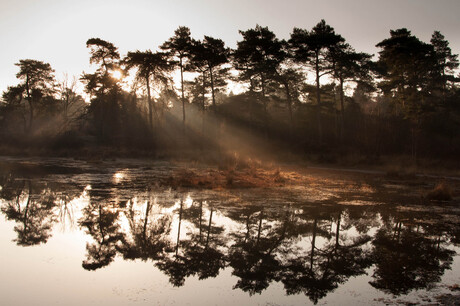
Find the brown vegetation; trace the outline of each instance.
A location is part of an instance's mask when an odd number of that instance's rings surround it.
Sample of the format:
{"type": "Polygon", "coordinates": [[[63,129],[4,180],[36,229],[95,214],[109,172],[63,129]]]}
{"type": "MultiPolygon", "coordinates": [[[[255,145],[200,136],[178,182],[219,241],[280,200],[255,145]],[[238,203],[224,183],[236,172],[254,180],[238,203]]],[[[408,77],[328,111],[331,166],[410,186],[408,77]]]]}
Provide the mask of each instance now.
{"type": "Polygon", "coordinates": [[[256,187],[260,188],[277,187],[284,186],[292,181],[279,170],[272,167],[263,167],[259,161],[254,161],[249,159],[245,160],[234,157],[231,157],[224,160],[218,167],[214,167],[190,169],[178,169],[171,175],[163,180],[160,184],[174,188],[183,187],[187,187],[209,189],[234,188],[252,188],[256,187]]]}
{"type": "Polygon", "coordinates": [[[453,196],[453,192],[450,186],[445,182],[441,182],[436,185],[433,190],[429,191],[427,195],[427,199],[437,201],[448,201],[452,200],[453,196]]]}

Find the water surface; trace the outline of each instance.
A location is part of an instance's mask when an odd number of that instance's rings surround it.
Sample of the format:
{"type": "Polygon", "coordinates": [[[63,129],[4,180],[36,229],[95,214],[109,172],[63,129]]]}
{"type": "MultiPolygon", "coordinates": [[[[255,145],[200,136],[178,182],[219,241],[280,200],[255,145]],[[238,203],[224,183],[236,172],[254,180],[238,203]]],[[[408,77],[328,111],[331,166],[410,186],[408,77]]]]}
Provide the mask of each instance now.
{"type": "MultiPolygon", "coordinates": [[[[0,184],[1,188],[0,251],[1,281],[0,292],[3,305],[268,305],[342,304],[436,303],[438,295],[452,292],[449,288],[460,283],[459,237],[460,231],[460,211],[457,198],[450,202],[428,202],[422,195],[436,184],[436,179],[414,178],[407,180],[390,178],[374,173],[357,173],[309,169],[281,172],[284,177],[296,176],[296,183],[267,188],[185,188],[164,184],[166,178],[182,168],[183,164],[126,160],[91,163],[66,159],[22,159],[2,158],[1,163],[0,184]]],[[[458,191],[454,181],[454,193],[458,191]]]]}

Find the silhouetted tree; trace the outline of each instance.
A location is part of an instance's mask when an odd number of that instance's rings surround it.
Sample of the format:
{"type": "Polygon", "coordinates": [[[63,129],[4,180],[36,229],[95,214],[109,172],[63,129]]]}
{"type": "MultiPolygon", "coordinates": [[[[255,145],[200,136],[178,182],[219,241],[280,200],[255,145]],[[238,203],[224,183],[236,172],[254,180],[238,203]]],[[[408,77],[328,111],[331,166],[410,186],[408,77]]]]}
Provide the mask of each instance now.
{"type": "Polygon", "coordinates": [[[382,70],[381,76],[384,80],[378,84],[386,96],[392,97],[396,113],[401,115],[410,121],[411,125],[412,146],[411,147],[412,157],[416,160],[417,146],[417,135],[421,118],[430,108],[429,99],[427,99],[427,91],[430,81],[430,75],[436,63],[433,54],[433,46],[420,41],[417,37],[413,36],[406,28],[390,31],[390,37],[380,42],[376,46],[382,49],[379,53],[379,58],[378,63],[382,70]]]}
{"type": "Polygon", "coordinates": [[[445,96],[447,91],[451,86],[460,80],[454,76],[455,71],[459,66],[458,55],[452,53],[449,43],[445,38],[439,31],[435,31],[432,36],[430,42],[433,47],[434,51],[435,65],[433,68],[433,73],[432,78],[433,86],[432,84],[434,90],[439,90],[442,92],[443,102],[445,102],[445,96]]]}
{"type": "Polygon", "coordinates": [[[357,53],[348,43],[340,43],[331,47],[330,54],[330,59],[332,63],[333,75],[339,82],[340,106],[342,129],[343,134],[343,127],[345,119],[344,114],[344,83],[350,81],[371,84],[371,78],[370,72],[371,66],[371,55],[364,53],[357,53]]]}
{"type": "Polygon", "coordinates": [[[167,50],[171,55],[178,58],[178,64],[180,69],[181,83],[181,96],[183,115],[183,124],[185,128],[185,104],[184,81],[183,74],[187,60],[189,59],[192,42],[190,30],[189,27],[181,26],[175,30],[175,35],[173,36],[160,47],[164,50],[167,50]]]}
{"type": "Polygon", "coordinates": [[[294,118],[293,115],[293,107],[296,102],[299,103],[300,92],[303,85],[305,81],[304,75],[297,69],[291,65],[287,68],[283,68],[279,67],[277,73],[275,80],[281,84],[284,88],[286,103],[288,109],[289,115],[290,132],[292,135],[293,131],[294,118]]]}
{"type": "Polygon", "coordinates": [[[128,70],[132,68],[137,68],[136,77],[144,82],[146,86],[149,115],[149,123],[151,128],[153,128],[153,112],[158,119],[158,112],[151,98],[151,87],[150,83],[151,81],[158,84],[167,84],[169,80],[169,75],[167,74],[171,71],[172,67],[168,61],[167,54],[158,52],[154,53],[148,50],[144,52],[137,51],[135,52],[129,52],[123,62],[128,70]]]}
{"type": "Polygon", "coordinates": [[[119,68],[119,62],[120,56],[117,48],[110,42],[97,38],[91,38],[86,42],[87,48],[90,48],[90,63],[93,64],[99,65],[95,73],[91,74],[87,74],[83,73],[82,79],[86,84],[86,91],[91,95],[100,96],[114,90],[118,90],[118,81],[116,78],[112,77],[110,73],[119,68]]]}
{"type": "Polygon", "coordinates": [[[64,80],[59,84],[58,92],[61,104],[62,110],[62,115],[63,125],[62,129],[65,133],[69,131],[72,123],[79,119],[86,109],[86,104],[82,97],[77,92],[77,79],[75,78],[69,81],[66,75],[64,80]]]}
{"type": "Polygon", "coordinates": [[[301,63],[306,64],[315,71],[316,95],[317,110],[318,130],[319,141],[322,142],[321,104],[320,80],[321,76],[331,73],[331,64],[329,55],[331,48],[344,41],[344,40],[340,35],[336,34],[333,28],[326,24],[325,20],[321,20],[317,25],[313,27],[311,31],[298,28],[294,28],[289,41],[295,60],[301,63]]]}
{"type": "Polygon", "coordinates": [[[84,73],[81,79],[86,83],[86,91],[92,97],[89,112],[92,117],[92,121],[95,127],[99,140],[105,142],[112,140],[118,133],[121,125],[120,118],[120,105],[122,97],[122,91],[119,84],[119,80],[112,76],[111,72],[119,70],[119,62],[120,56],[116,47],[111,43],[98,38],[92,38],[87,41],[87,47],[90,48],[90,63],[99,65],[95,73],[89,74],[84,73]]]}
{"type": "Polygon", "coordinates": [[[276,35],[266,27],[262,27],[258,25],[253,29],[238,32],[244,37],[242,41],[237,42],[237,48],[233,54],[234,67],[241,72],[240,79],[245,81],[249,81],[250,86],[249,89],[251,93],[255,92],[259,86],[262,103],[264,107],[265,123],[265,128],[267,128],[268,121],[267,98],[267,88],[269,81],[277,77],[277,70],[285,59],[287,55],[283,47],[284,43],[276,38],[276,35]]]}
{"type": "Polygon", "coordinates": [[[26,129],[29,133],[31,132],[33,123],[35,107],[41,100],[48,96],[48,97],[53,95],[55,91],[55,86],[54,71],[49,64],[41,61],[29,59],[21,60],[17,63],[15,65],[19,67],[20,71],[16,75],[17,78],[23,81],[23,83],[16,87],[10,89],[14,91],[8,95],[18,95],[18,92],[21,88],[24,92],[24,97],[28,104],[29,108],[29,114],[28,125],[26,129]]]}
{"type": "Polygon", "coordinates": [[[197,41],[194,42],[192,61],[193,66],[197,67],[198,70],[202,72],[204,67],[207,70],[209,78],[209,84],[211,88],[212,105],[215,109],[216,104],[215,91],[216,87],[222,87],[226,85],[225,80],[227,69],[221,66],[228,62],[229,49],[225,47],[225,43],[220,39],[216,39],[208,36],[204,36],[203,42],[197,41]]]}

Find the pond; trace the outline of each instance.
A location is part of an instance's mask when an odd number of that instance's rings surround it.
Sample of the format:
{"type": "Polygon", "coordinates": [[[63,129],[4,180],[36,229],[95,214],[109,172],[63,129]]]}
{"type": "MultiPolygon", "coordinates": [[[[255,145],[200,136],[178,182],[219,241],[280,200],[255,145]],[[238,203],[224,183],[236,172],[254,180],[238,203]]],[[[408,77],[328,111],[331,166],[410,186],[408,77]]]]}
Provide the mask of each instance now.
{"type": "MultiPolygon", "coordinates": [[[[423,177],[391,177],[378,173],[307,168],[275,170],[278,184],[268,186],[224,188],[220,185],[195,187],[172,183],[179,172],[203,173],[210,170],[201,165],[141,160],[120,160],[88,162],[71,159],[4,158],[0,158],[0,229],[1,305],[296,305],[315,304],[366,305],[419,303],[432,304],[440,302],[449,294],[456,294],[460,280],[460,208],[458,199],[459,181],[448,181],[454,193],[454,200],[447,202],[428,201],[425,196],[440,179],[423,177]]],[[[262,174],[254,170],[253,176],[261,178],[262,174]]]]}

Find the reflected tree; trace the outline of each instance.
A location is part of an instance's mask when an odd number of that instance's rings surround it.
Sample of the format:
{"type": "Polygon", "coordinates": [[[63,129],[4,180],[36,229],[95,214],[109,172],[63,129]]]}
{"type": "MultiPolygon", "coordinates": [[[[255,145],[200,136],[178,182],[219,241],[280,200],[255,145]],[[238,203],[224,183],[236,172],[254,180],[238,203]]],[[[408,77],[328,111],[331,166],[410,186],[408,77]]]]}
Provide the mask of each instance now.
{"type": "Polygon", "coordinates": [[[46,243],[51,236],[52,227],[56,220],[53,210],[55,206],[55,197],[52,193],[42,189],[34,189],[31,180],[22,181],[22,187],[16,186],[15,196],[9,201],[3,205],[1,209],[8,220],[16,221],[17,225],[13,228],[17,233],[17,237],[14,241],[19,245],[24,246],[30,246],[42,243],[46,243]]]}
{"type": "Polygon", "coordinates": [[[211,203],[208,207],[209,221],[204,220],[203,202],[202,200],[194,203],[199,203],[199,212],[192,215],[195,227],[197,224],[199,228],[198,234],[192,233],[189,241],[184,246],[184,255],[188,258],[190,274],[194,274],[198,275],[199,279],[205,279],[211,277],[216,277],[221,269],[225,267],[226,263],[224,255],[220,249],[224,246],[224,239],[222,235],[224,228],[223,226],[215,226],[212,221],[215,210],[211,203]],[[206,232],[206,237],[204,238],[204,232],[206,232]]]}
{"type": "Polygon", "coordinates": [[[446,269],[450,269],[455,252],[444,247],[424,234],[423,231],[414,231],[409,227],[405,227],[402,222],[398,221],[399,222],[387,224],[378,231],[372,243],[374,247],[372,254],[376,267],[373,275],[373,279],[370,283],[372,286],[385,292],[396,295],[407,294],[412,290],[426,288],[435,283],[440,281],[443,274],[446,269]]]}
{"type": "Polygon", "coordinates": [[[184,211],[184,201],[181,197],[179,204],[179,208],[180,209],[176,210],[178,214],[178,219],[177,236],[175,245],[174,249],[169,248],[165,251],[169,254],[165,254],[156,264],[159,269],[164,272],[170,277],[169,281],[173,286],[178,287],[182,286],[185,282],[185,278],[191,275],[187,268],[188,264],[187,258],[181,253],[179,253],[179,246],[181,245],[180,236],[182,224],[182,219],[184,211]]]}
{"type": "Polygon", "coordinates": [[[289,255],[284,262],[280,275],[280,279],[285,287],[287,294],[295,294],[304,293],[315,305],[322,298],[335,289],[341,284],[345,282],[352,276],[357,276],[365,273],[365,269],[371,265],[369,254],[364,248],[365,244],[370,241],[370,237],[366,235],[351,239],[340,235],[343,213],[340,209],[338,212],[329,211],[323,211],[323,213],[308,211],[298,214],[297,226],[297,234],[301,236],[301,241],[305,239],[304,235],[310,233],[311,235],[311,243],[309,255],[304,255],[306,249],[300,248],[294,251],[295,256],[289,255]],[[325,238],[326,242],[318,246],[317,237],[320,236],[325,238]],[[335,234],[331,232],[332,227],[334,224],[330,218],[336,214],[335,223],[335,234]],[[304,218],[310,216],[310,221],[304,218]]]}
{"type": "Polygon", "coordinates": [[[108,265],[114,260],[121,242],[124,240],[124,236],[120,230],[120,226],[118,222],[119,212],[116,208],[110,207],[101,203],[92,201],[83,211],[83,216],[79,222],[80,226],[85,228],[86,233],[92,237],[93,241],[92,243],[87,243],[86,246],[87,251],[86,258],[82,264],[83,268],[87,270],[95,270],[108,265]]]}
{"type": "Polygon", "coordinates": [[[154,202],[149,200],[144,204],[145,209],[142,213],[132,200],[130,200],[126,212],[130,228],[129,239],[127,234],[119,250],[125,259],[135,259],[139,258],[145,261],[146,259],[156,260],[162,258],[164,250],[170,248],[170,244],[167,238],[171,229],[171,218],[166,215],[156,214],[154,211],[154,202]]]}
{"type": "Polygon", "coordinates": [[[168,275],[170,276],[170,282],[175,286],[182,286],[188,276],[197,275],[199,279],[205,279],[211,277],[216,277],[221,269],[225,267],[226,263],[224,255],[220,249],[223,245],[223,238],[221,234],[224,230],[222,226],[214,226],[212,220],[215,212],[212,206],[208,207],[209,217],[209,221],[205,221],[205,209],[203,206],[203,201],[195,201],[190,208],[185,209],[182,201],[179,210],[179,227],[183,221],[190,221],[198,231],[192,231],[188,233],[189,238],[184,241],[177,242],[175,251],[175,255],[165,257],[157,263],[157,266],[168,275]]]}
{"type": "Polygon", "coordinates": [[[272,281],[278,281],[282,266],[277,254],[286,238],[290,221],[288,212],[285,216],[272,216],[261,210],[255,213],[251,210],[247,210],[239,217],[246,222],[246,232],[242,232],[235,235],[236,240],[229,250],[229,264],[233,269],[232,274],[239,278],[234,288],[238,288],[252,295],[256,293],[260,293],[268,287],[272,281]],[[282,222],[276,222],[277,217],[281,217],[282,222]],[[256,231],[251,229],[256,227],[256,231]]]}

